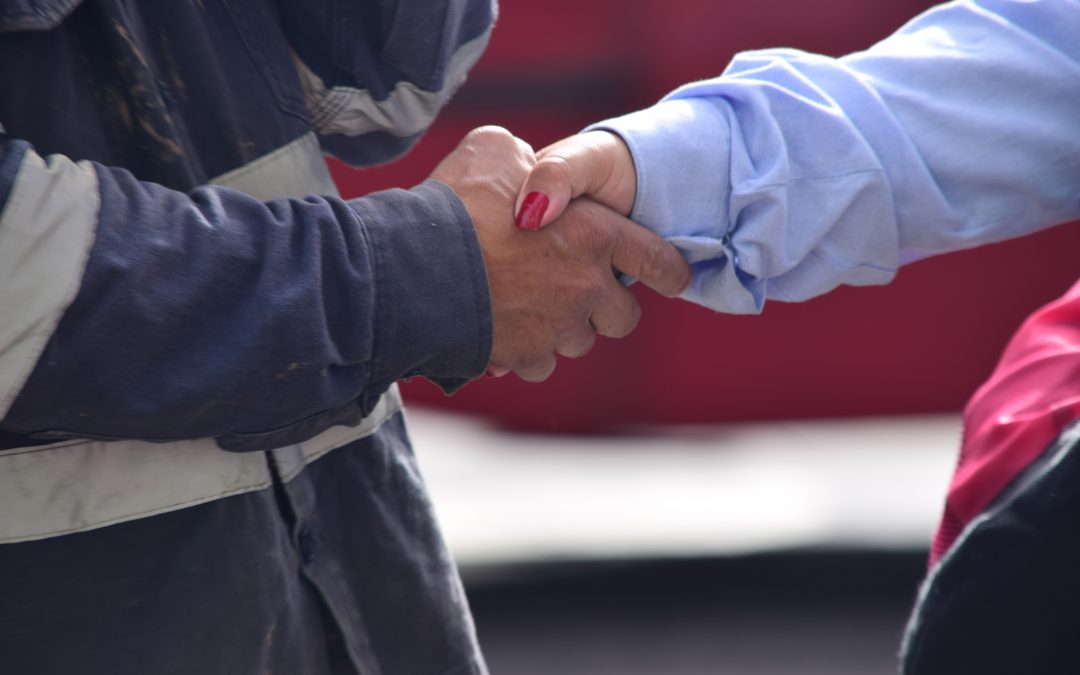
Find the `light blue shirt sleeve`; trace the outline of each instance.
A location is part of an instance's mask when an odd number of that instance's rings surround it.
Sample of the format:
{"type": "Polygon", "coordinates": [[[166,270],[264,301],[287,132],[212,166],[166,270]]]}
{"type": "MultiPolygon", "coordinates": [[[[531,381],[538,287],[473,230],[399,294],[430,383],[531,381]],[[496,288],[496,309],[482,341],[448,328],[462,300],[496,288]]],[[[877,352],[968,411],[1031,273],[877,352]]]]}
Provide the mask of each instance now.
{"type": "Polygon", "coordinates": [[[689,258],[695,277],[685,298],[722,312],[759,313],[766,299],[801,301],[843,285],[887,284],[902,264],[933,255],[1011,238],[1080,217],[1080,0],[970,0],[948,3],[925,13],[870,50],[835,59],[788,49],[744,53],[736,57],[721,77],[680,87],[651,108],[593,126],[620,134],[632,151],[639,179],[632,218],[667,238],[689,258]]]}

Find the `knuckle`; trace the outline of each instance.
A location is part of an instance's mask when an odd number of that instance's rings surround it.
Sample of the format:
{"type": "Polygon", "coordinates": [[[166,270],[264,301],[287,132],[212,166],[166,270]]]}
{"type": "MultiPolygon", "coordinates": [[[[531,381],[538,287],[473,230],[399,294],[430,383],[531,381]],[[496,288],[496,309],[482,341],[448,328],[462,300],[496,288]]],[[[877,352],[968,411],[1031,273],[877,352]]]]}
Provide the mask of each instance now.
{"type": "Polygon", "coordinates": [[[465,138],[474,144],[499,146],[509,144],[513,144],[516,148],[517,140],[507,129],[494,125],[486,125],[473,129],[465,138]]]}
{"type": "Polygon", "coordinates": [[[565,348],[559,350],[559,353],[569,358],[579,358],[584,356],[590,352],[595,345],[595,333],[591,332],[584,332],[565,348]]]}
{"type": "Polygon", "coordinates": [[[641,318],[641,311],[640,306],[637,301],[632,299],[621,311],[611,327],[608,336],[616,339],[625,337],[633,332],[641,318]]]}
{"type": "Polygon", "coordinates": [[[512,134],[508,130],[503,127],[495,125],[483,125],[472,130],[470,134],[476,137],[488,137],[495,138],[499,137],[508,138],[512,138],[512,134]]]}
{"type": "Polygon", "coordinates": [[[544,359],[536,362],[524,367],[517,371],[519,377],[524,380],[531,382],[541,382],[549,378],[554,371],[556,366],[554,356],[550,355],[544,359]]]}
{"type": "Polygon", "coordinates": [[[513,137],[520,153],[530,159],[530,165],[535,165],[536,162],[535,157],[535,152],[533,148],[529,143],[518,137],[513,137]]]}
{"type": "Polygon", "coordinates": [[[669,281],[674,271],[670,263],[670,259],[666,251],[662,246],[654,245],[649,245],[644,247],[642,259],[642,268],[641,273],[643,278],[659,282],[669,281]]]}
{"type": "Polygon", "coordinates": [[[653,273],[658,281],[657,290],[668,296],[676,296],[682,293],[690,286],[692,279],[690,267],[684,258],[674,250],[665,252],[661,251],[657,256],[658,260],[655,264],[653,273]]]}

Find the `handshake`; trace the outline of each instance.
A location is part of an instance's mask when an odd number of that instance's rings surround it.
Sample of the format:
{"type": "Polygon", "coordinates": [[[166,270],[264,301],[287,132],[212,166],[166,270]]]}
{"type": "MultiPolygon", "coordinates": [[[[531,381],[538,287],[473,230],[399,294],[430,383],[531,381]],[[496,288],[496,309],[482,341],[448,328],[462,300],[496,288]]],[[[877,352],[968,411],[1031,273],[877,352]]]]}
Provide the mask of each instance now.
{"type": "Polygon", "coordinates": [[[630,153],[618,136],[604,132],[590,132],[565,139],[535,154],[529,145],[498,126],[475,129],[438,166],[430,176],[455,190],[473,219],[486,265],[491,295],[494,337],[488,374],[498,376],[511,372],[528,381],[543,381],[554,371],[557,353],[573,359],[589,353],[597,335],[619,338],[630,334],[640,318],[640,305],[618,279],[619,272],[634,278],[667,297],[679,295],[690,285],[690,268],[679,252],[657,235],[627,219],[636,197],[636,174],[630,153]]]}

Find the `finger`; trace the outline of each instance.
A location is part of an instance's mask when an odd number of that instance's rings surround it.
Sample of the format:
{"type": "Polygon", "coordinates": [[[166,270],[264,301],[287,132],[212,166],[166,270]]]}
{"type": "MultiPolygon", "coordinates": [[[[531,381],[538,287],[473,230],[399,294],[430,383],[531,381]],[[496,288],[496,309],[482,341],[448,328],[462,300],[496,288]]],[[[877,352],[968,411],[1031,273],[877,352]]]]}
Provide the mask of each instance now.
{"type": "Polygon", "coordinates": [[[554,372],[556,365],[556,360],[553,353],[544,358],[516,368],[514,372],[522,379],[529,382],[541,382],[547,379],[554,372]]]}
{"type": "Polygon", "coordinates": [[[630,213],[636,182],[632,159],[622,140],[609,132],[588,132],[559,141],[538,153],[538,160],[520,189],[515,206],[517,227],[531,230],[540,228],[552,222],[561,214],[572,199],[587,194],[625,214],[630,213]],[[619,183],[634,183],[615,187],[610,185],[616,177],[619,183]],[[602,197],[620,195],[618,199],[602,197]],[[629,191],[629,198],[621,196],[629,191]]]}
{"type": "Polygon", "coordinates": [[[615,244],[612,254],[612,265],[619,271],[640,281],[659,293],[668,297],[680,296],[691,284],[691,273],[689,265],[680,252],[658,235],[630,220],[623,218],[616,224],[615,237],[615,244]]]}
{"type": "Polygon", "coordinates": [[[589,319],[598,335],[615,338],[621,338],[630,334],[636,326],[640,318],[641,312],[640,306],[633,294],[621,284],[612,279],[607,291],[589,319]]]}
{"type": "Polygon", "coordinates": [[[595,343],[596,334],[593,328],[583,326],[581,329],[570,334],[562,336],[556,345],[556,352],[559,354],[568,358],[579,358],[587,354],[593,347],[595,343]]]}

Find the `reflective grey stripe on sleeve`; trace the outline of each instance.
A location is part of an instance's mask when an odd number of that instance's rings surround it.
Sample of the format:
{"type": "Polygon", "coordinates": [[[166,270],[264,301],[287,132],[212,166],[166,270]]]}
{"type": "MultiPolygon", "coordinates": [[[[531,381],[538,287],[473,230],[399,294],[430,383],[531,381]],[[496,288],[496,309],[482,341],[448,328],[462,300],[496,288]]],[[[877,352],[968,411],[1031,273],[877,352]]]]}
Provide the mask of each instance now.
{"type": "Polygon", "coordinates": [[[66,309],[77,294],[94,237],[100,205],[96,172],[87,162],[75,163],[63,156],[51,155],[47,163],[34,151],[28,150],[20,167],[8,199],[0,216],[0,318],[0,419],[5,415],[25,383],[66,309]]]}
{"type": "Polygon", "coordinates": [[[310,132],[292,142],[243,166],[211,180],[212,184],[236,190],[263,201],[281,197],[302,197],[312,194],[337,196],[338,192],[322,154],[316,134],[310,132]]]}
{"type": "MultiPolygon", "coordinates": [[[[212,438],[168,443],[154,443],[139,441],[77,441],[0,452],[0,544],[40,539],[88,530],[172,511],[269,487],[272,481],[265,453],[232,453],[219,449],[212,438]]],[[[378,408],[357,427],[334,427],[303,443],[272,451],[286,481],[297,475],[305,465],[335,449],[376,432],[384,422],[402,409],[396,386],[379,401],[378,408]]]]}
{"type": "Polygon", "coordinates": [[[490,26],[484,34],[462,45],[453,55],[448,67],[443,90],[427,91],[410,82],[402,82],[396,85],[384,101],[376,101],[367,90],[348,87],[335,87],[328,89],[322,79],[308,68],[298,57],[294,58],[312,115],[313,125],[320,134],[340,134],[355,136],[378,131],[399,137],[410,137],[426,129],[433,121],[441,108],[482,54],[489,40],[491,32],[490,26]]]}
{"type": "Polygon", "coordinates": [[[78,532],[191,506],[227,496],[260,489],[270,485],[270,473],[262,453],[229,453],[219,449],[212,438],[163,444],[135,441],[101,442],[97,441],[73,442],[11,450],[0,454],[0,543],[13,543],[78,532]]]}
{"type": "MultiPolygon", "coordinates": [[[[221,450],[212,438],[163,443],[136,441],[70,441],[0,452],[0,544],[40,539],[93,529],[189,507],[226,497],[264,489],[271,486],[270,455],[285,481],[294,477],[307,465],[335,449],[372,434],[402,409],[400,394],[396,386],[383,395],[373,412],[356,427],[335,426],[304,442],[269,452],[234,453],[221,450]]],[[[14,398],[78,287],[97,217],[97,185],[94,170],[54,157],[48,166],[35,154],[34,159],[22,167],[5,210],[0,216],[0,391],[14,398]],[[20,292],[36,300],[29,309],[37,313],[24,317],[20,292]],[[89,216],[77,209],[80,197],[89,216]],[[13,378],[5,368],[21,374],[13,378]],[[42,278],[30,284],[35,274],[42,278]]],[[[218,177],[213,183],[265,200],[280,196],[337,195],[314,134],[308,134],[238,169],[218,177]]]]}

